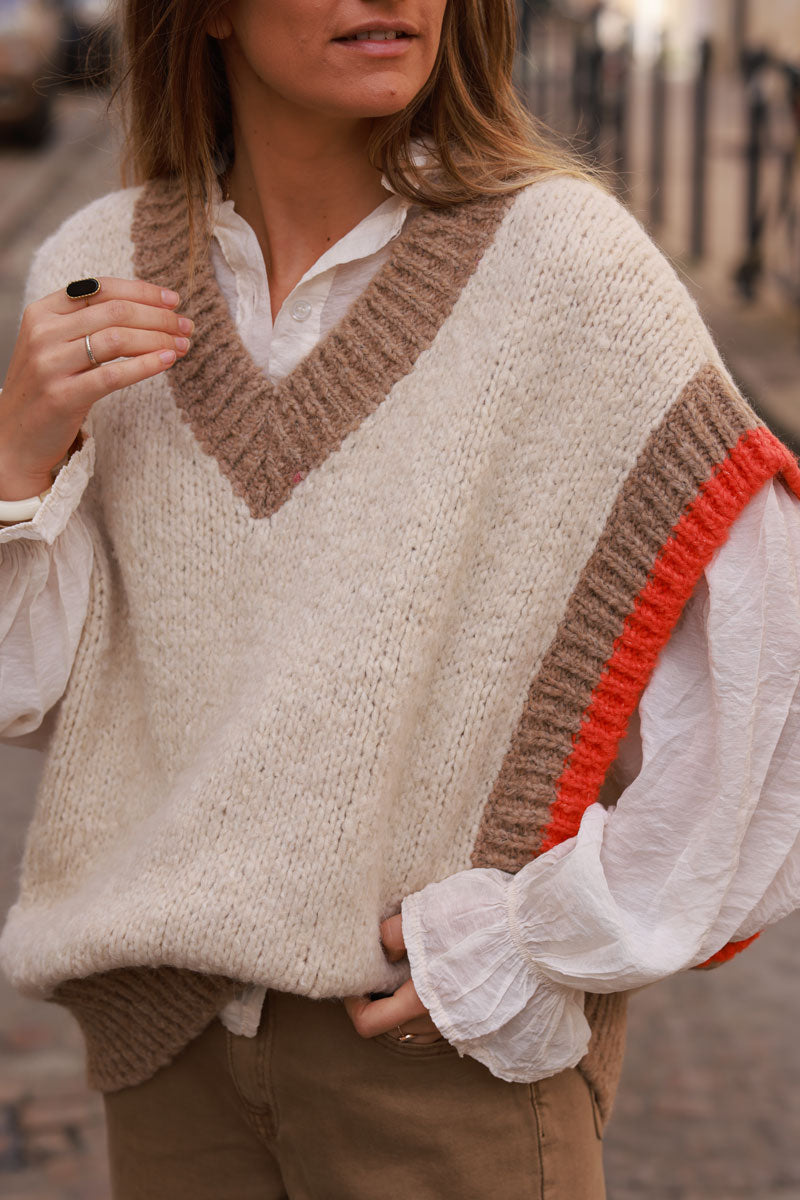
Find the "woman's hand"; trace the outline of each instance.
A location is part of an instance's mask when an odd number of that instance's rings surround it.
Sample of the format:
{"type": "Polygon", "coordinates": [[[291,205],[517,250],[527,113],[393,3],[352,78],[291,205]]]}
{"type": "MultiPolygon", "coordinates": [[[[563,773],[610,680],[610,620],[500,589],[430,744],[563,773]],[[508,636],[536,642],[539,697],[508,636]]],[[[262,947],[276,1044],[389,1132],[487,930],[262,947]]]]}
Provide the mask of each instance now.
{"type": "MultiPolygon", "coordinates": [[[[397,989],[393,995],[372,1001],[367,996],[344,998],[344,1005],[358,1033],[366,1038],[401,1028],[403,1033],[415,1034],[414,1040],[420,1043],[428,1043],[440,1040],[442,1035],[434,1024],[416,991],[413,980],[409,979],[397,989]]],[[[382,944],[388,959],[393,962],[400,961],[406,953],[402,930],[402,915],[396,915],[382,922],[380,927],[382,944]]]]}
{"type": "Polygon", "coordinates": [[[164,371],[188,351],[193,322],[174,312],[180,298],[175,292],[139,281],[102,277],[100,292],[88,302],[70,300],[62,289],[29,305],[25,310],[0,400],[0,500],[17,500],[38,494],[50,487],[52,470],[68,454],[91,407],[102,397],[164,371]],[[87,333],[97,365],[93,367],[84,344],[87,333]]]}

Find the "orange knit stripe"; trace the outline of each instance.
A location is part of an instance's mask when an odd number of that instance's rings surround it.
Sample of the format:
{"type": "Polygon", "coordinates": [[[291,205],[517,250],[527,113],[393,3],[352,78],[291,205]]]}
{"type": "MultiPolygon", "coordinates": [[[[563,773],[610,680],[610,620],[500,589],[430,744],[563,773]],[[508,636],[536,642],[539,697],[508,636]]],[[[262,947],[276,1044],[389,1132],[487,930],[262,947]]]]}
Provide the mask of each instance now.
{"type": "Polygon", "coordinates": [[[733,958],[737,954],[746,948],[761,935],[757,933],[749,937],[737,942],[730,942],[704,962],[697,965],[696,969],[701,969],[726,962],[733,958]]]}
{"type": "Polygon", "coordinates": [[[800,468],[787,448],[766,428],[760,427],[745,432],[684,513],[661,550],[645,586],[638,595],[582,717],[581,726],[556,787],[556,797],[541,848],[540,854],[577,833],[584,811],[595,800],[659,654],[669,638],[706,565],[725,540],[731,525],[762,486],[779,473],[800,499],[800,468]]]}

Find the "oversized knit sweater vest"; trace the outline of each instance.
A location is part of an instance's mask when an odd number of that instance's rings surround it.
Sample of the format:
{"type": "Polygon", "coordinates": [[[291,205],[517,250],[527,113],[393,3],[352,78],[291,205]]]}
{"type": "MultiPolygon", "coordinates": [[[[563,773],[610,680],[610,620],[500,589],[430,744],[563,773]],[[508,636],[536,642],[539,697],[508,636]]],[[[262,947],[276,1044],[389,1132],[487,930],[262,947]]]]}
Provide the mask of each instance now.
{"type": "MultiPolygon", "coordinates": [[[[475,865],[513,871],[576,832],[584,809],[596,799],[638,698],[703,569],[750,497],[778,472],[800,494],[798,466],[737,394],[689,296],[659,252],[622,206],[589,184],[564,178],[539,181],[508,197],[423,213],[395,243],[391,258],[340,324],[286,379],[274,386],[251,364],[205,257],[186,308],[196,321],[193,350],[167,374],[96,404],[88,424],[97,466],[82,503],[96,546],[90,609],[55,731],[26,850],[20,894],[0,942],[3,966],[19,990],[69,1005],[87,1035],[90,1082],[108,1091],[145,1079],[198,1034],[242,982],[324,998],[394,988],[404,973],[381,954],[378,923],[423,885],[475,865]]],[[[35,259],[28,295],[41,296],[84,274],[138,275],[187,293],[188,225],[176,189],[158,182],[107,196],[67,222],[35,259]]],[[[623,1057],[624,996],[587,996],[592,1042],[581,1065],[608,1114],[623,1057]]]]}

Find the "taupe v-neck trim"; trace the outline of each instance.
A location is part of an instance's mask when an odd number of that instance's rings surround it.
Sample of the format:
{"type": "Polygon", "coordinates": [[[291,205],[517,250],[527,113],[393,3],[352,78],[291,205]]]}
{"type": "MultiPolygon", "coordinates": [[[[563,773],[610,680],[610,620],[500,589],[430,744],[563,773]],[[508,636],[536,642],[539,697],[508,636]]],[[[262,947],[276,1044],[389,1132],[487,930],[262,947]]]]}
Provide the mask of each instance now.
{"type": "Polygon", "coordinates": [[[208,254],[200,255],[191,297],[188,278],[189,245],[187,212],[181,191],[170,181],[157,180],[146,183],[136,203],[132,225],[135,273],[139,278],[178,290],[185,299],[181,307],[195,322],[192,350],[166,376],[178,407],[182,410],[203,450],[214,457],[237,495],[246,502],[253,518],[270,517],[284,502],[298,482],[321,463],[373,412],[436,336],[493,237],[514,196],[483,198],[443,210],[425,210],[395,240],[389,259],[342,319],[285,378],[274,385],[253,362],[240,338],[216,280],[208,254]]]}

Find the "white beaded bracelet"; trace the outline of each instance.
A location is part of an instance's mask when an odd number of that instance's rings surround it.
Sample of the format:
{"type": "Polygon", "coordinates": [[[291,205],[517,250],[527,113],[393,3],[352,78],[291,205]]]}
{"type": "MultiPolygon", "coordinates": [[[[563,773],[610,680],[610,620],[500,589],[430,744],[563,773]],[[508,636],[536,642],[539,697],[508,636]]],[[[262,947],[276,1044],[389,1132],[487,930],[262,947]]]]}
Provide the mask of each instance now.
{"type": "Polygon", "coordinates": [[[0,501],[0,524],[4,525],[15,524],[31,520],[35,515],[51,491],[52,486],[36,496],[16,501],[0,501]]]}

